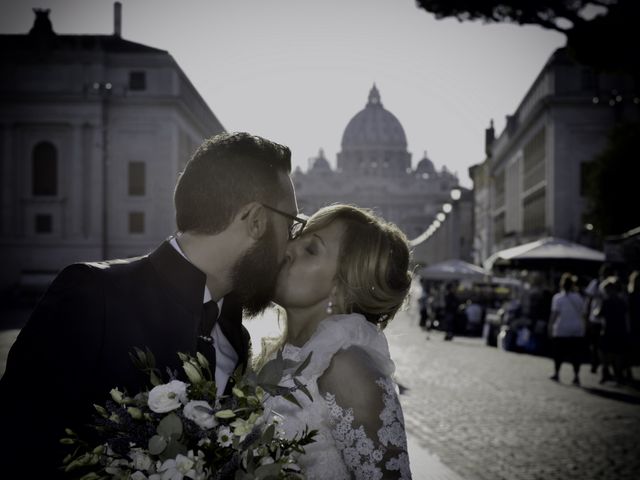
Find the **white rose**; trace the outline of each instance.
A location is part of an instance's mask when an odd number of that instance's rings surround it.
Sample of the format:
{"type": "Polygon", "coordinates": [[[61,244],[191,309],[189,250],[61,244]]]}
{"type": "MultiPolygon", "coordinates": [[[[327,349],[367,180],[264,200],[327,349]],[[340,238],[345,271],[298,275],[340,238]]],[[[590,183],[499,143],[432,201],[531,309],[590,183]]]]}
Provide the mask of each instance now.
{"type": "Polygon", "coordinates": [[[156,386],[149,392],[148,405],[150,409],[156,413],[165,413],[177,409],[186,399],[186,384],[178,380],[174,380],[166,384],[156,386]]]}
{"type": "Polygon", "coordinates": [[[211,429],[217,425],[217,421],[213,415],[213,411],[210,405],[205,401],[197,400],[199,401],[189,401],[185,406],[183,411],[185,417],[196,423],[201,429],[211,429]]]}

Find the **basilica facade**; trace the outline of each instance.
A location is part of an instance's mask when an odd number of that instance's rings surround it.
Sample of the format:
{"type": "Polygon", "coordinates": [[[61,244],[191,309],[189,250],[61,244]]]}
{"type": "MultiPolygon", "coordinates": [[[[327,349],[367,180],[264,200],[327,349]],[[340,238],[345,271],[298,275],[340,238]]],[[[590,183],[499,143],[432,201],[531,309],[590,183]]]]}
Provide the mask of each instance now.
{"type": "Polygon", "coordinates": [[[346,203],[373,209],[386,219],[398,225],[410,239],[419,236],[431,222],[444,203],[449,202],[451,190],[458,187],[458,178],[444,167],[438,171],[426,155],[413,167],[404,130],[397,117],[383,107],[378,89],[375,85],[371,88],[365,107],[350,120],[343,133],[340,151],[337,155],[336,163],[337,167],[333,169],[322,151],[310,163],[307,173],[298,168],[293,175],[300,210],[309,215],[324,206],[334,203],[346,203]]]}

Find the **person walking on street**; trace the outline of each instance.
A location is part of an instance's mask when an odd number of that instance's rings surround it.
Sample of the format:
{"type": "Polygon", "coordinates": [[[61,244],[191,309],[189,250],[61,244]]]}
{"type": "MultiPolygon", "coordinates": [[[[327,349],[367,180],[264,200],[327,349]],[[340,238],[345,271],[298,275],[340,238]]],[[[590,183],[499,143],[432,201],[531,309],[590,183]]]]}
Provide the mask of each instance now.
{"type": "Polygon", "coordinates": [[[569,273],[565,273],[561,276],[560,285],[560,291],[553,296],[549,324],[549,336],[551,337],[554,366],[554,373],[550,378],[555,381],[559,381],[559,374],[562,363],[566,361],[572,364],[574,373],[573,385],[580,385],[579,373],[581,361],[581,355],[584,347],[585,327],[583,316],[583,297],[575,291],[576,281],[575,277],[569,273]]]}
{"type": "Polygon", "coordinates": [[[449,282],[446,286],[446,291],[444,299],[445,301],[444,321],[446,334],[445,335],[444,340],[449,341],[453,339],[456,316],[458,314],[459,304],[459,300],[455,292],[455,284],[449,282]]]}
{"type": "Polygon", "coordinates": [[[600,348],[602,363],[602,372],[600,384],[610,380],[609,367],[613,368],[615,380],[619,384],[624,383],[628,368],[625,364],[625,357],[628,341],[629,331],[627,319],[628,308],[626,303],[621,297],[621,286],[618,277],[610,277],[603,282],[604,299],[601,306],[596,315],[603,320],[603,328],[600,340],[600,348]]]}
{"type": "MultiPolygon", "coordinates": [[[[609,277],[615,275],[613,268],[607,264],[603,264],[599,271],[598,277],[591,280],[584,291],[586,298],[587,327],[586,338],[588,344],[591,366],[591,373],[596,373],[600,363],[600,348],[599,343],[603,327],[602,320],[596,313],[600,309],[603,298],[602,283],[609,277]]],[[[608,372],[604,372],[603,375],[608,375],[608,372]]]]}

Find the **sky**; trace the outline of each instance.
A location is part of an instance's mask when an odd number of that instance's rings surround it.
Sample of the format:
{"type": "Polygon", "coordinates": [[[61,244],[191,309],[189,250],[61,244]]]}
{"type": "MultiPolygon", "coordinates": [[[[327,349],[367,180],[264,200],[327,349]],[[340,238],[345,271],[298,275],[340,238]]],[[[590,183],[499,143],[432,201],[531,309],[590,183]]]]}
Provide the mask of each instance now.
{"type": "MultiPolygon", "coordinates": [[[[484,132],[493,118],[497,134],[504,128],[506,115],[514,112],[550,55],[566,42],[563,35],[537,27],[435,19],[431,14],[417,8],[414,0],[123,0],[122,35],[125,39],[167,50],[179,64],[227,131],[247,131],[290,146],[294,165],[306,170],[309,161],[322,147],[329,162],[335,166],[336,154],[340,151],[342,135],[349,120],[365,106],[370,88],[376,83],[384,106],[403,124],[414,167],[425,152],[438,168],[446,167],[457,174],[462,185],[471,186],[467,168],[484,160],[484,132]]],[[[113,0],[0,0],[0,33],[27,33],[33,22],[32,7],[50,8],[54,31],[61,34],[113,34],[113,0]]]]}

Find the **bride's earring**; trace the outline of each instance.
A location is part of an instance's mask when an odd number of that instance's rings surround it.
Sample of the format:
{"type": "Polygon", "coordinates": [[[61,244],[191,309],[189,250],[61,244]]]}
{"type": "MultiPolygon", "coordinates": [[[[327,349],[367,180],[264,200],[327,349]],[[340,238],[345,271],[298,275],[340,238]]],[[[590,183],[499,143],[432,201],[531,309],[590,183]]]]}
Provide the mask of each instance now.
{"type": "Polygon", "coordinates": [[[332,315],[333,313],[333,302],[330,300],[327,305],[326,310],[326,314],[328,315],[332,315]]]}

